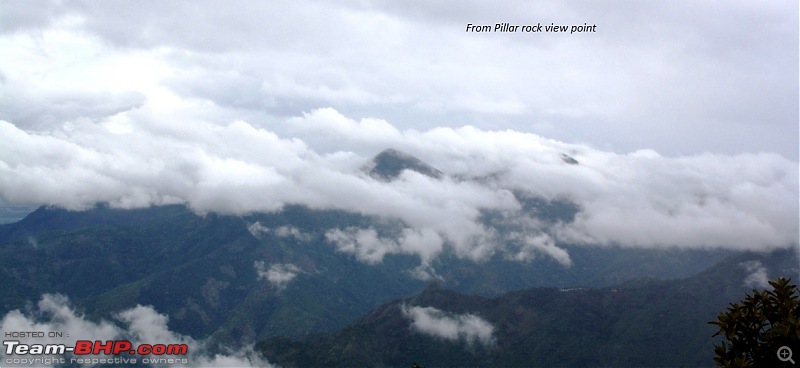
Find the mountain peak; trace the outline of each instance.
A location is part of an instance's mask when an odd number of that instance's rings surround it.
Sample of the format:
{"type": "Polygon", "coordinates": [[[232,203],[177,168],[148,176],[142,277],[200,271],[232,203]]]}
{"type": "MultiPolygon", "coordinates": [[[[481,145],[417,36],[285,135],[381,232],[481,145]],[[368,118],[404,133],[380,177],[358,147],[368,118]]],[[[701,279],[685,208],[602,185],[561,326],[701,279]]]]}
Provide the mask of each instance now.
{"type": "Polygon", "coordinates": [[[438,179],[443,178],[443,173],[439,170],[431,166],[414,156],[392,148],[389,148],[376,155],[367,167],[369,175],[379,180],[390,181],[396,179],[405,170],[411,170],[430,177],[438,179]]]}
{"type": "Polygon", "coordinates": [[[578,165],[579,163],[577,160],[569,155],[562,153],[561,156],[562,161],[568,164],[573,165],[578,165]]]}

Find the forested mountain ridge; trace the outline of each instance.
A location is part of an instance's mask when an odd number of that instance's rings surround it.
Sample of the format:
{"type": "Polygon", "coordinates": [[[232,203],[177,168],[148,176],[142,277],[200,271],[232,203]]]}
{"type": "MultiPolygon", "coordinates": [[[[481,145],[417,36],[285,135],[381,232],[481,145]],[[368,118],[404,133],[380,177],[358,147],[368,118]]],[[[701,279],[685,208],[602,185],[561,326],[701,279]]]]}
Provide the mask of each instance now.
{"type": "Polygon", "coordinates": [[[767,277],[798,276],[798,252],[794,250],[761,254],[749,253],[735,255],[692,277],[674,280],[639,280],[606,288],[535,288],[511,292],[492,298],[463,294],[432,285],[415,296],[384,304],[347,328],[337,333],[295,340],[274,337],[258,344],[258,350],[269,360],[285,367],[316,366],[409,366],[414,362],[431,366],[713,366],[714,326],[708,325],[731,302],[739,300],[753,285],[753,264],[761,268],[767,277]]]}
{"type": "MultiPolygon", "coordinates": [[[[104,203],[78,212],[44,205],[17,222],[0,225],[0,313],[27,308],[44,294],[61,293],[90,318],[100,319],[139,305],[148,305],[168,317],[170,330],[198,338],[212,337],[218,343],[244,345],[278,336],[294,339],[340,330],[389,300],[412,297],[434,281],[447,290],[482,298],[500,298],[507,293],[537,287],[576,290],[624,285],[632,287],[648,280],[686,278],[703,271],[734,252],[718,249],[642,248],[601,245],[556,243],[546,229],[575,221],[581,207],[567,198],[545,198],[518,188],[502,192],[518,206],[511,212],[481,208],[473,219],[487,238],[475,238],[457,247],[431,229],[419,230],[397,218],[348,211],[287,204],[271,212],[232,214],[198,211],[185,205],[165,205],[121,210],[104,203]],[[426,237],[433,240],[434,254],[424,250],[426,237]],[[481,251],[482,241],[489,251],[475,258],[469,251],[481,251]]],[[[409,179],[492,187],[492,177],[451,177],[411,155],[392,149],[381,152],[357,174],[380,185],[404,185],[409,179]]],[[[432,311],[416,309],[404,313],[428,313],[432,311]]],[[[565,160],[557,165],[576,165],[565,160]]]]}
{"type": "MultiPolygon", "coordinates": [[[[0,313],[24,307],[46,293],[63,293],[91,316],[102,317],[136,305],[151,305],[169,316],[171,329],[199,336],[218,335],[221,339],[242,342],[279,335],[296,336],[339,330],[384,301],[412,295],[428,283],[415,277],[412,272],[418,261],[409,255],[389,255],[378,264],[366,264],[327,241],[326,234],[329,230],[386,224],[372,217],[335,210],[314,210],[300,206],[288,206],[279,212],[241,216],[209,214],[199,215],[180,204],[127,210],[100,205],[83,212],[42,206],[19,222],[0,225],[0,272],[4,281],[0,287],[0,313]]],[[[610,285],[637,277],[683,277],[700,271],[727,253],[719,251],[647,250],[567,246],[574,264],[568,268],[549,258],[538,258],[528,262],[511,261],[500,255],[479,263],[444,254],[433,263],[442,286],[463,292],[492,295],[534,286],[581,287],[610,285]]]]}

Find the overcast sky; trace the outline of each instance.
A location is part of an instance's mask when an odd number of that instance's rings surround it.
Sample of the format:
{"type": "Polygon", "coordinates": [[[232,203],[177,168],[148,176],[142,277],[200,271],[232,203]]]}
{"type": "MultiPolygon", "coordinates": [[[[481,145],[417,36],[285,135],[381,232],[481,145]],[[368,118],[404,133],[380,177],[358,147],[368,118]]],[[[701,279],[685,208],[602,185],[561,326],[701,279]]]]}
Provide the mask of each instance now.
{"type": "Polygon", "coordinates": [[[223,123],[238,119],[279,132],[278,122],[321,107],[332,107],[350,118],[380,117],[400,128],[428,129],[434,127],[472,125],[485,129],[514,129],[621,153],[648,148],[669,156],[702,153],[774,152],[798,161],[798,3],[794,1],[665,2],[523,1],[427,1],[319,1],[186,1],[4,1],[0,11],[2,94],[0,117],[24,129],[47,129],[82,117],[100,123],[115,114],[140,108],[184,114],[190,109],[204,120],[223,123]],[[522,25],[538,24],[597,25],[594,33],[465,33],[467,23],[493,25],[504,22],[522,25]]]}
{"type": "Polygon", "coordinates": [[[463,256],[476,259],[492,254],[495,234],[478,221],[480,210],[519,211],[511,190],[574,201],[582,208],[574,223],[550,227],[532,218],[499,243],[518,242],[513,258],[526,259],[536,252],[570,263],[559,242],[637,246],[721,247],[770,249],[798,244],[798,1],[659,2],[531,1],[427,1],[273,1],[2,1],[0,15],[0,200],[10,203],[54,204],[79,209],[100,201],[123,207],[183,202],[199,212],[245,213],[274,210],[290,202],[318,208],[337,208],[402,220],[407,226],[401,239],[381,239],[374,229],[331,230],[330,239],[373,262],[392,252],[419,254],[423,264],[451,245],[463,256]],[[377,182],[358,171],[374,154],[389,146],[416,155],[452,177],[493,177],[493,183],[430,179],[411,173],[392,183],[377,182]],[[466,32],[467,24],[488,25],[505,22],[515,25],[596,25],[591,33],[466,32]],[[581,165],[566,165],[560,157],[570,153],[581,165]],[[532,228],[543,235],[526,236],[532,228]]]}
{"type": "MultiPolygon", "coordinates": [[[[797,0],[667,1],[221,1],[0,1],[0,204],[46,204],[81,210],[103,201],[122,208],[181,203],[200,213],[244,214],[278,210],[291,202],[319,209],[338,208],[400,223],[401,230],[389,235],[375,227],[322,229],[328,245],[377,267],[388,254],[408,254],[420,260],[412,275],[423,279],[437,277],[434,260],[445,251],[478,262],[496,254],[520,263],[548,257],[571,268],[569,245],[686,249],[708,248],[764,251],[799,247],[798,86],[798,4],[797,0]],[[390,146],[416,156],[447,174],[440,180],[407,171],[391,183],[375,180],[362,170],[375,154],[390,146]],[[549,199],[567,200],[579,206],[574,221],[552,223],[522,209],[515,193],[549,199]],[[468,24],[491,26],[506,22],[515,25],[593,25],[594,33],[465,32],[468,24]],[[491,225],[481,219],[488,210],[497,217],[491,225]],[[580,162],[576,166],[563,161],[564,153],[580,162]]],[[[117,315],[122,326],[83,320],[63,297],[45,295],[32,315],[11,311],[0,322],[1,329],[62,331],[104,339],[126,337],[136,341],[183,342],[192,345],[191,366],[264,366],[247,347],[227,355],[203,356],[202,341],[166,330],[166,317],[149,307],[136,306],[117,315]]],[[[447,339],[492,344],[492,325],[473,315],[455,315],[431,308],[403,307],[417,332],[447,339]]],[[[297,265],[252,260],[259,277],[281,289],[302,271],[297,265]]],[[[266,231],[304,241],[311,238],[294,228],[269,229],[248,223],[255,237],[266,231]]],[[[748,264],[748,284],[763,281],[764,267],[748,264]]]]}

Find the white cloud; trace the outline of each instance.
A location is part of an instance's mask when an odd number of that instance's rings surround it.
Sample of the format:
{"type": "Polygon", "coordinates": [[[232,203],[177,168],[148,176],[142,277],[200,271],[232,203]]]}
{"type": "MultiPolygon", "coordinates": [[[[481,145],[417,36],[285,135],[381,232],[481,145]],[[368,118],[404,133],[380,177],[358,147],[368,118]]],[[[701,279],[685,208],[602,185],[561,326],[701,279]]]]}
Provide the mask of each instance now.
{"type": "Polygon", "coordinates": [[[224,354],[215,354],[212,356],[207,356],[205,355],[196,357],[192,362],[194,366],[199,367],[272,367],[274,366],[262,358],[259,353],[258,353],[253,350],[253,346],[247,346],[247,347],[229,352],[224,354]]]}
{"type": "Polygon", "coordinates": [[[249,232],[256,237],[260,237],[263,235],[272,233],[276,236],[283,238],[292,238],[299,241],[307,241],[311,239],[311,235],[302,233],[299,229],[293,226],[280,226],[272,229],[264,226],[258,221],[247,226],[249,232]]]}
{"type": "MultiPolygon", "coordinates": [[[[289,5],[235,1],[226,4],[138,3],[110,2],[89,6],[81,1],[10,2],[0,14],[0,53],[16,56],[0,61],[5,101],[21,101],[16,96],[42,96],[40,116],[61,106],[43,104],[54,96],[77,96],[72,113],[89,110],[109,113],[123,106],[137,106],[108,96],[129,91],[145,96],[148,107],[159,105],[162,119],[180,118],[174,113],[191,102],[192,113],[208,121],[257,117],[268,126],[278,117],[297,116],[318,107],[332,106],[353,116],[383,116],[402,127],[426,130],[436,126],[477,125],[488,129],[537,130],[562,140],[585,141],[620,152],[650,147],[671,155],[709,152],[776,151],[792,160],[797,158],[797,69],[797,4],[793,2],[754,3],[740,0],[725,8],[685,0],[670,4],[625,2],[612,8],[586,3],[507,1],[501,5],[476,2],[459,5],[457,12],[450,2],[417,3],[407,8],[373,1],[334,4],[300,0],[289,5]],[[503,21],[519,24],[558,23],[597,24],[597,32],[590,34],[471,34],[463,31],[466,23],[491,24],[503,21]],[[83,95],[106,96],[88,101],[83,95]]],[[[3,110],[6,120],[34,110],[22,103],[3,110]]],[[[389,127],[371,126],[388,134],[389,127]]]]}
{"type": "Polygon", "coordinates": [[[367,229],[348,228],[344,230],[334,229],[327,231],[325,235],[328,242],[334,243],[339,251],[349,253],[355,254],[358,259],[371,264],[375,264],[381,262],[387,253],[399,253],[400,250],[397,244],[391,239],[380,238],[376,230],[371,228],[367,229]]]}
{"type": "Polygon", "coordinates": [[[302,272],[300,268],[292,264],[271,264],[268,270],[264,261],[255,261],[254,264],[259,280],[266,279],[271,284],[278,289],[281,290],[285,289],[289,282],[290,282],[301,272],[302,272]]]}
{"type": "MultiPolygon", "coordinates": [[[[173,332],[168,329],[168,317],[159,313],[150,306],[137,306],[117,314],[116,319],[122,323],[123,327],[116,323],[105,320],[92,321],[79,314],[71,307],[67,298],[60,295],[44,294],[38,305],[38,309],[24,314],[18,310],[8,312],[0,322],[0,330],[7,332],[16,331],[30,331],[43,332],[45,337],[26,337],[17,339],[24,344],[63,344],[74,347],[77,340],[129,340],[134,347],[140,344],[187,344],[189,353],[185,356],[169,356],[178,359],[187,358],[189,367],[263,367],[271,365],[254,353],[251,345],[237,350],[232,350],[227,354],[209,354],[205,351],[206,341],[199,341],[187,336],[173,332]],[[61,337],[48,337],[50,332],[61,333],[61,337]]],[[[115,357],[134,358],[139,362],[146,358],[161,358],[165,357],[130,355],[123,354],[115,357]]],[[[90,358],[114,358],[115,356],[99,355],[90,358]]],[[[52,360],[52,364],[37,362],[37,366],[42,364],[52,366],[58,362],[52,360]]],[[[35,359],[39,357],[27,356],[25,358],[35,359]]],[[[16,355],[7,358],[21,358],[16,355]]],[[[55,356],[43,356],[51,359],[55,356]]],[[[187,366],[181,363],[176,366],[187,366]]],[[[86,358],[86,356],[75,357],[86,358]]]]}
{"type": "MultiPolygon", "coordinates": [[[[338,236],[340,242],[353,237],[349,250],[363,261],[378,263],[386,254],[417,254],[423,267],[445,250],[477,261],[501,252],[523,262],[540,252],[568,266],[570,258],[559,244],[770,250],[798,244],[797,85],[796,53],[787,53],[795,44],[796,4],[758,5],[738,1],[716,22],[704,22],[720,9],[688,2],[673,6],[630,4],[623,14],[584,4],[510,2],[501,6],[473,3],[455,12],[446,3],[422,4],[409,10],[372,2],[342,5],[303,1],[288,7],[246,2],[233,5],[139,4],[15,3],[0,14],[0,54],[16,55],[0,62],[0,202],[41,203],[82,210],[99,201],[126,208],[183,202],[196,211],[240,214],[278,210],[287,204],[302,204],[317,209],[339,209],[401,222],[405,230],[394,238],[374,236],[367,229],[338,236]],[[564,21],[597,22],[600,33],[583,36],[466,34],[463,24],[504,20],[520,23],[556,21],[562,14],[564,21]],[[439,181],[409,171],[390,184],[363,175],[359,170],[376,152],[392,147],[415,155],[451,176],[439,181]],[[511,191],[572,201],[581,208],[574,222],[543,224],[522,213],[511,191]],[[485,211],[501,212],[527,223],[515,231],[530,235],[509,237],[479,221],[485,211]],[[742,32],[739,21],[771,25],[742,32]],[[541,126],[561,142],[528,132],[541,126]],[[662,29],[677,29],[702,37],[678,37],[662,29]],[[579,160],[580,165],[565,165],[560,157],[565,153],[579,160]],[[185,14],[178,21],[164,14],[185,14]]],[[[291,228],[276,228],[273,234],[301,239],[291,228]]]]}
{"type": "Polygon", "coordinates": [[[415,331],[424,334],[453,341],[460,340],[464,340],[469,344],[480,343],[487,346],[491,346],[496,342],[493,333],[495,327],[485,320],[473,314],[467,314],[453,315],[432,307],[423,307],[402,305],[401,310],[405,317],[412,319],[411,328],[415,331]]]}
{"type": "Polygon", "coordinates": [[[272,230],[260,224],[260,222],[254,222],[256,223],[248,224],[248,227],[247,225],[248,230],[253,236],[258,237],[259,237],[264,234],[267,234],[272,230]]]}
{"type": "Polygon", "coordinates": [[[769,154],[725,156],[707,154],[693,157],[671,158],[641,156],[633,154],[611,156],[584,159],[587,165],[593,166],[595,176],[584,182],[587,190],[571,192],[582,208],[574,223],[565,225],[557,233],[559,240],[587,243],[614,244],[647,247],[666,245],[685,247],[705,246],[738,249],[758,248],[769,249],[796,244],[797,206],[792,199],[797,198],[797,168],[795,164],[769,154]],[[590,181],[597,185],[589,188],[590,181]]]}
{"type": "Polygon", "coordinates": [[[522,243],[517,253],[510,255],[511,258],[518,261],[528,261],[534,258],[536,252],[542,252],[551,257],[560,263],[565,266],[571,266],[572,262],[568,252],[562,248],[556,246],[554,240],[546,234],[542,234],[534,236],[524,236],[521,241],[522,243]]]}
{"type": "Polygon", "coordinates": [[[756,261],[751,261],[743,262],[739,264],[749,272],[748,276],[744,279],[744,285],[748,287],[755,288],[768,289],[772,286],[769,285],[769,279],[767,275],[767,270],[760,261],[754,260],[756,261]]]}
{"type": "Polygon", "coordinates": [[[274,232],[277,236],[282,237],[289,237],[294,238],[300,240],[306,240],[310,237],[306,234],[301,233],[299,229],[295,227],[291,226],[282,226],[275,228],[274,232]]]}
{"type": "MultiPolygon", "coordinates": [[[[620,155],[587,146],[554,141],[532,134],[513,131],[485,131],[474,127],[440,128],[424,131],[395,129],[395,135],[364,135],[358,122],[341,123],[336,141],[354,149],[322,154],[305,142],[305,136],[283,137],[240,120],[221,125],[200,122],[152,125],[151,116],[125,113],[129,131],[121,134],[103,125],[76,122],[48,132],[32,133],[0,120],[0,137],[5,142],[0,157],[0,199],[10,203],[46,203],[79,210],[104,201],[116,207],[138,207],[152,204],[185,203],[198,212],[245,213],[278,210],[290,202],[320,209],[341,209],[402,223],[402,232],[391,237],[366,229],[329,231],[328,239],[365,262],[378,263],[388,254],[411,254],[419,257],[423,266],[449,248],[459,257],[480,260],[502,251],[523,262],[539,252],[569,266],[569,256],[558,243],[639,247],[707,247],[761,250],[784,248],[798,243],[798,165],[775,154],[703,155],[670,158],[645,150],[620,155]],[[440,181],[408,170],[391,183],[375,180],[362,172],[361,167],[385,145],[410,152],[450,175],[440,181]],[[512,192],[574,202],[579,209],[574,222],[545,222],[524,211],[512,192]],[[480,220],[486,210],[504,214],[501,225],[515,227],[511,233],[500,233],[480,220]],[[564,152],[576,158],[580,165],[568,165],[560,158],[564,152]],[[504,243],[514,240],[520,245],[516,250],[504,243]]],[[[292,236],[301,240],[305,237],[292,227],[270,229],[276,236],[292,236]]],[[[300,119],[348,119],[329,110],[322,115],[315,111],[300,119]]],[[[253,224],[251,231],[267,231],[253,224]]],[[[326,123],[314,129],[326,130],[326,123]]]]}
{"type": "MultiPolygon", "coordinates": [[[[0,323],[0,330],[5,332],[20,331],[39,331],[44,333],[45,337],[27,339],[28,343],[50,344],[55,343],[73,343],[77,340],[99,340],[104,341],[112,339],[120,335],[121,329],[111,322],[102,320],[98,322],[87,320],[82,315],[78,315],[69,305],[67,297],[61,295],[45,294],[37,304],[38,312],[46,316],[43,320],[33,318],[24,314],[19,310],[14,310],[7,313],[0,323]],[[61,333],[63,337],[70,336],[68,340],[56,337],[49,337],[51,333],[61,333]]],[[[24,339],[19,340],[24,343],[24,339]]]]}
{"type": "Polygon", "coordinates": [[[157,312],[153,307],[137,305],[136,307],[120,312],[117,316],[118,319],[128,325],[127,333],[136,343],[148,343],[148,341],[158,341],[165,344],[185,343],[190,344],[196,344],[191,338],[179,335],[169,330],[167,326],[168,322],[168,317],[157,312]]]}

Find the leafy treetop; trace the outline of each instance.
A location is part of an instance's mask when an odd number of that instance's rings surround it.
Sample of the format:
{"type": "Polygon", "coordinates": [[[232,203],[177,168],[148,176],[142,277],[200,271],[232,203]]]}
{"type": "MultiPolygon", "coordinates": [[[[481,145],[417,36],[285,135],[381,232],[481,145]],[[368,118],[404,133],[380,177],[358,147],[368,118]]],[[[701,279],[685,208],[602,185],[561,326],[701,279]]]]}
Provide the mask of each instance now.
{"type": "Polygon", "coordinates": [[[790,279],[779,278],[769,282],[773,290],[753,290],[752,295],[746,293],[744,299],[737,303],[731,303],[727,311],[720,313],[716,320],[708,322],[720,328],[713,336],[723,336],[725,340],[714,346],[716,364],[723,367],[759,367],[774,366],[781,363],[777,356],[778,349],[782,346],[800,347],[800,292],[790,279]]]}

